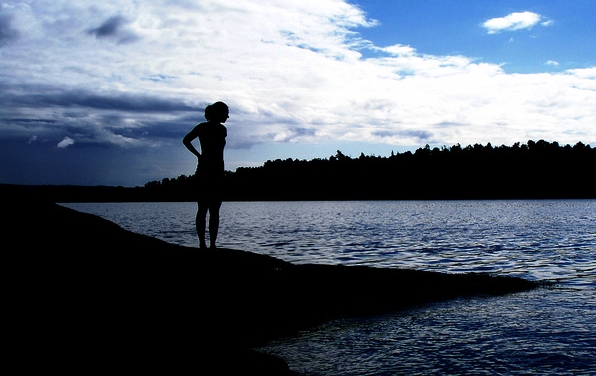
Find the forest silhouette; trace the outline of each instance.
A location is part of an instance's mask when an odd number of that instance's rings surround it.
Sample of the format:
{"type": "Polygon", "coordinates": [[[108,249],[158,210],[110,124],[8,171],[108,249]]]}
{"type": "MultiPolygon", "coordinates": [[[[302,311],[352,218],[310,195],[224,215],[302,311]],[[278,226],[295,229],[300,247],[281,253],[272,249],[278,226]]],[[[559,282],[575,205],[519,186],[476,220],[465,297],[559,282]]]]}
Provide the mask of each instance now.
{"type": "MultiPolygon", "coordinates": [[[[387,157],[361,154],[357,157],[347,156],[340,151],[326,159],[299,160],[290,158],[269,160],[259,167],[240,167],[235,171],[225,171],[222,196],[224,201],[356,200],[405,200],[522,199],[571,199],[596,198],[596,184],[592,181],[596,164],[596,148],[579,142],[573,146],[539,140],[511,146],[473,145],[462,147],[458,144],[450,147],[432,148],[428,145],[413,152],[393,153],[387,157]]],[[[182,175],[176,178],[165,178],[160,181],[151,181],[142,186],[133,187],[111,186],[21,186],[0,184],[0,193],[8,197],[26,196],[54,202],[135,202],[168,201],[189,202],[197,200],[197,177],[182,175]]]]}
{"type": "MultiPolygon", "coordinates": [[[[326,159],[299,160],[290,158],[269,160],[259,167],[240,167],[234,172],[226,171],[223,198],[228,201],[331,200],[477,199],[523,199],[572,198],[596,198],[596,186],[591,180],[596,162],[596,149],[580,142],[572,146],[541,140],[507,146],[493,147],[490,143],[485,146],[478,144],[462,147],[458,144],[450,147],[432,148],[428,145],[413,152],[393,153],[387,157],[360,154],[357,158],[345,155],[340,151],[326,159]]],[[[145,184],[143,195],[148,201],[192,201],[194,177],[183,175],[173,179],[167,178],[145,184]]]]}

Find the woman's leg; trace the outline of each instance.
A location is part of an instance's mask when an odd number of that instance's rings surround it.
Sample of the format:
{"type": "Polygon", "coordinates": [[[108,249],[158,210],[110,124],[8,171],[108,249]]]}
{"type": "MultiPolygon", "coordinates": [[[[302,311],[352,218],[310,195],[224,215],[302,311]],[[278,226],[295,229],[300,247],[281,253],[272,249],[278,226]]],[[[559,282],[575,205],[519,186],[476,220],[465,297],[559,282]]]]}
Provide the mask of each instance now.
{"type": "Polygon", "coordinates": [[[201,249],[207,248],[205,238],[206,218],[208,206],[203,203],[198,202],[198,208],[196,218],[196,229],[199,240],[199,244],[201,249]]]}
{"type": "Polygon", "coordinates": [[[218,200],[211,203],[209,207],[209,226],[210,244],[210,248],[215,249],[216,247],[216,241],[218,233],[219,225],[219,211],[223,201],[218,200]]]}

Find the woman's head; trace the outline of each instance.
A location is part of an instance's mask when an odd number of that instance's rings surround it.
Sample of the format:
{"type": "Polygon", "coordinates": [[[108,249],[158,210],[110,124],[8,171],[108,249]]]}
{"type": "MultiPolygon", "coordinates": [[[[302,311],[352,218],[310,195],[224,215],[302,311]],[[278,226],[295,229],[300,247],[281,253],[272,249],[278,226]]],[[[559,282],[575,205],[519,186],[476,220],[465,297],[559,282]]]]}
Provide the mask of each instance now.
{"type": "Polygon", "coordinates": [[[223,123],[228,119],[229,115],[229,107],[223,102],[219,101],[209,105],[205,109],[205,118],[209,121],[217,121],[223,123]]]}

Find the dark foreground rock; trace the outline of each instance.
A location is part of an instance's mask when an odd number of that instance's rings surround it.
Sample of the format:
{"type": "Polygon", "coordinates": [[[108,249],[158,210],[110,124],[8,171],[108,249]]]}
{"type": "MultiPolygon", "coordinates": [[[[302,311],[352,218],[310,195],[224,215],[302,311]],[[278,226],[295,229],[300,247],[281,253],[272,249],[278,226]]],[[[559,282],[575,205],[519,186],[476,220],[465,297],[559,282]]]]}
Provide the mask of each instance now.
{"type": "Polygon", "coordinates": [[[126,231],[111,222],[50,203],[15,200],[5,204],[4,251],[4,266],[7,270],[8,308],[10,315],[12,354],[23,370],[39,368],[64,372],[115,371],[184,371],[225,374],[291,374],[284,361],[249,349],[255,346],[333,318],[383,313],[422,303],[472,295],[500,295],[534,288],[536,284],[521,279],[474,274],[457,275],[408,270],[320,265],[294,265],[271,257],[230,249],[206,251],[169,244],[159,240],[126,231]]]}

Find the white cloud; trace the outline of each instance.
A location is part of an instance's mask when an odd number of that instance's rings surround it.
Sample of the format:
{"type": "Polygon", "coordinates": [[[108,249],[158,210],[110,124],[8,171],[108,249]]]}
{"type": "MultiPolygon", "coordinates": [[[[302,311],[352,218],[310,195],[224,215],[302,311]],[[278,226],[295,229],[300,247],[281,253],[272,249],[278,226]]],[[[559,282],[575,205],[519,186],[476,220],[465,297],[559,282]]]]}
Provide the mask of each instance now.
{"type": "Polygon", "coordinates": [[[399,55],[410,56],[414,54],[415,53],[415,49],[409,46],[406,46],[398,44],[399,45],[395,45],[383,48],[379,48],[380,51],[383,51],[388,53],[392,55],[399,56],[399,55]]]}
{"type": "Polygon", "coordinates": [[[547,20],[543,22],[541,22],[541,25],[546,27],[549,26],[553,25],[554,23],[554,21],[552,20],[547,20]]]}
{"type": "Polygon", "coordinates": [[[62,141],[60,141],[57,145],[58,148],[65,148],[75,143],[75,141],[71,138],[67,136],[65,137],[64,137],[62,141]]]}
{"type": "Polygon", "coordinates": [[[568,72],[580,78],[589,79],[583,82],[586,83],[596,84],[596,67],[590,67],[592,68],[580,69],[574,69],[568,70],[568,72]]]}
{"type": "Polygon", "coordinates": [[[549,61],[545,62],[545,65],[554,66],[555,66],[555,67],[560,65],[560,63],[556,61],[552,60],[547,60],[549,61]]]}
{"type": "MultiPolygon", "coordinates": [[[[483,27],[487,29],[489,34],[494,34],[503,31],[512,31],[531,28],[540,22],[543,18],[541,15],[527,11],[522,12],[515,12],[503,17],[489,19],[482,24],[483,27]]],[[[541,23],[542,26],[548,26],[554,23],[550,20],[546,20],[541,23]]]]}

